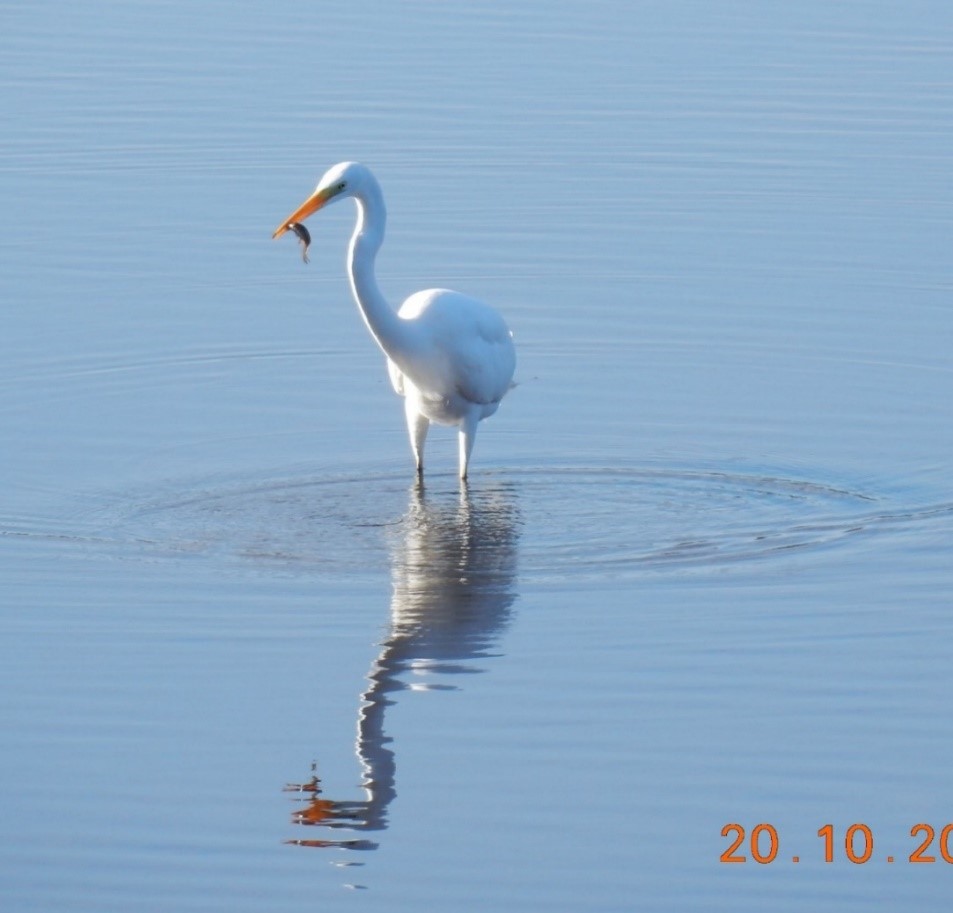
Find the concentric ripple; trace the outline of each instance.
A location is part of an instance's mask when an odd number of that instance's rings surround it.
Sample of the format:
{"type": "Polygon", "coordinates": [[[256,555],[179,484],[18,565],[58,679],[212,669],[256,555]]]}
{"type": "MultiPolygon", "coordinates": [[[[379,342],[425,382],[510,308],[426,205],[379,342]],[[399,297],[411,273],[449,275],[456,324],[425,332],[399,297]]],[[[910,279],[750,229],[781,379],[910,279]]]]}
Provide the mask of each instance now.
{"type": "MultiPolygon", "coordinates": [[[[865,529],[878,514],[874,496],[808,480],[713,470],[676,470],[664,469],[566,469],[559,473],[564,493],[543,499],[551,535],[526,548],[523,563],[548,575],[551,568],[574,568],[583,573],[624,573],[683,567],[702,568],[780,556],[788,550],[825,547],[865,529]]],[[[543,482],[531,478],[523,485],[529,496],[543,482]]]]}
{"type": "Polygon", "coordinates": [[[888,497],[813,480],[754,473],[650,467],[606,468],[579,466],[535,469],[515,468],[477,475],[463,494],[454,477],[432,477],[422,489],[404,473],[365,473],[189,483],[173,490],[125,495],[96,510],[80,540],[92,548],[111,547],[150,556],[192,556],[260,570],[279,568],[296,573],[379,573],[392,567],[394,551],[421,523],[422,510],[441,513],[442,535],[469,537],[469,549],[508,548],[521,573],[550,581],[607,574],[625,576],[676,569],[714,569],[741,562],[780,560],[793,553],[829,548],[866,533],[908,530],[928,521],[953,519],[953,504],[904,505],[888,497]]]}

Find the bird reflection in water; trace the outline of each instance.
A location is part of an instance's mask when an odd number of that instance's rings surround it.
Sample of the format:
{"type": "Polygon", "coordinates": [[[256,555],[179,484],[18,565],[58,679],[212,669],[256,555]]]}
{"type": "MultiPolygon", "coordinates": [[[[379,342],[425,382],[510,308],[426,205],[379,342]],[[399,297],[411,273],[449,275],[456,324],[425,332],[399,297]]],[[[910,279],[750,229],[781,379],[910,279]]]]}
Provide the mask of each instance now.
{"type": "Polygon", "coordinates": [[[516,574],[519,521],[514,488],[503,483],[488,483],[430,494],[420,480],[411,488],[408,510],[392,532],[390,546],[393,589],[389,632],[368,674],[358,713],[356,752],[362,769],[363,800],[340,801],[324,798],[315,764],[309,782],[287,785],[287,790],[303,792],[302,807],[291,816],[295,824],[352,831],[355,839],[294,839],[287,842],[304,846],[374,849],[377,843],[357,835],[386,829],[389,807],[396,794],[396,758],[385,730],[385,712],[398,691],[449,689],[448,684],[407,684],[406,675],[437,675],[481,671],[481,660],[494,655],[495,644],[507,623],[516,594],[516,574]]]}

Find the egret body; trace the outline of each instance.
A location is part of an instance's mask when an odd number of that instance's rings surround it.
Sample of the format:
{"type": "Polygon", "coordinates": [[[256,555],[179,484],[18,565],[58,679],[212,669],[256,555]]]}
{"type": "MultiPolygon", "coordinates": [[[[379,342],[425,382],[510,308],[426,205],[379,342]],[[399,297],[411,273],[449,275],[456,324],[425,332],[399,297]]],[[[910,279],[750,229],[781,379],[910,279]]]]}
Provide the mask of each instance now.
{"type": "Polygon", "coordinates": [[[336,164],[324,174],[313,194],[274,231],[275,239],[328,203],[351,197],[357,204],[357,222],[349,245],[347,265],[352,292],[367,327],[387,359],[388,371],[395,391],[404,397],[407,425],[418,474],[422,474],[425,439],[431,422],[459,427],[459,476],[466,479],[478,423],[496,412],[504,395],[511,388],[516,358],[511,332],[498,312],[482,302],[448,289],[429,289],[410,295],[396,311],[379,291],[373,264],[384,238],[386,211],[380,186],[370,170],[357,162],[336,164]]]}

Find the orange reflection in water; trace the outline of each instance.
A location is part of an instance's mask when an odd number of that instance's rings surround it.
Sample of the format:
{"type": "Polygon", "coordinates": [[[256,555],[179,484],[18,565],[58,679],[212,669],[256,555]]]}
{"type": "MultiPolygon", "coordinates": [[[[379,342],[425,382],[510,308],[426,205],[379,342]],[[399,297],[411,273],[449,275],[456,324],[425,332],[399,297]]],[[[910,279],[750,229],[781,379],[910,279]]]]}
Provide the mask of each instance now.
{"type": "MultiPolygon", "coordinates": [[[[312,764],[312,776],[307,782],[299,784],[291,783],[285,785],[284,791],[305,794],[295,800],[304,806],[295,810],[291,817],[292,823],[305,826],[321,826],[329,828],[352,828],[366,826],[364,807],[366,803],[358,802],[343,802],[322,798],[320,780],[316,773],[316,764],[312,764]]],[[[313,847],[334,847],[352,849],[372,849],[376,847],[375,843],[365,840],[338,840],[311,838],[312,839],[286,839],[285,844],[313,847]]]]}

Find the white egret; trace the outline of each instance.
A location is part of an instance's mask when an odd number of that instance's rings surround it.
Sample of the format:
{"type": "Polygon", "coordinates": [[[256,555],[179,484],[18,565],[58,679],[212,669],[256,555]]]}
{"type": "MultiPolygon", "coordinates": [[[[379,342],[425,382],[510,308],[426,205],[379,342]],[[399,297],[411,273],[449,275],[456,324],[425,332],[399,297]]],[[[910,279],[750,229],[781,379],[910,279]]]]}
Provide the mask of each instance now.
{"type": "Polygon", "coordinates": [[[384,298],[375,279],[374,262],[384,237],[386,213],[381,187],[369,169],[359,163],[345,162],[328,169],[315,190],[274,232],[275,239],[328,203],[350,197],[357,203],[357,221],[349,247],[347,265],[353,295],[369,331],[385,355],[390,378],[396,392],[404,397],[408,431],[418,474],[422,474],[425,439],[431,422],[459,427],[459,477],[465,479],[479,421],[495,413],[511,385],[517,359],[511,333],[499,312],[479,301],[447,289],[428,289],[409,296],[397,311],[384,298]]]}

